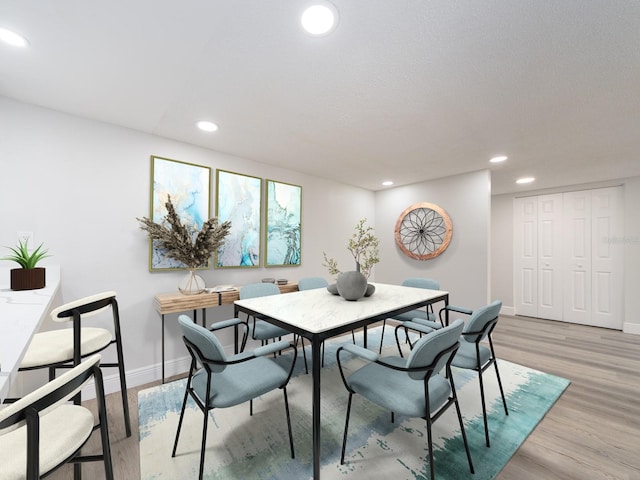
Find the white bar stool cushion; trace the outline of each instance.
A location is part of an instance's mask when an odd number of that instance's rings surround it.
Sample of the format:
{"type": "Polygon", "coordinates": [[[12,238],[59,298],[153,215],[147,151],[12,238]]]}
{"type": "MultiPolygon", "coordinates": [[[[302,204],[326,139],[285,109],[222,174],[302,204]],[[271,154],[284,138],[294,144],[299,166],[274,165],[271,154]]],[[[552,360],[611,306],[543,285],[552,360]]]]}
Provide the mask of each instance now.
{"type": "MultiPolygon", "coordinates": [[[[89,409],[71,404],[64,404],[40,417],[40,474],[43,475],[62,463],[67,458],[83,445],[92,432],[95,418],[89,409]]],[[[26,427],[23,426],[8,433],[0,436],[0,462],[2,473],[2,479],[11,480],[25,479],[26,474],[27,450],[26,427]]]]}
{"type": "MultiPolygon", "coordinates": [[[[32,340],[21,364],[19,368],[28,368],[35,367],[57,363],[73,361],[73,329],[67,328],[64,329],[48,331],[35,334],[32,340]]],[[[81,356],[85,356],[99,351],[107,346],[112,340],[112,334],[106,329],[90,327],[83,327],[81,330],[81,356]]]]}

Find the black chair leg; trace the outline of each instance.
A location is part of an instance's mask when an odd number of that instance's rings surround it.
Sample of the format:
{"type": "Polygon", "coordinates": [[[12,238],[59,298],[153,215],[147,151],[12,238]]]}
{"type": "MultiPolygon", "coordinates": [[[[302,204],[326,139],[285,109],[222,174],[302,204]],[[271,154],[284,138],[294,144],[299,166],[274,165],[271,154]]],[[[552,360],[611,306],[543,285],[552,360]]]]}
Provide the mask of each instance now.
{"type": "Polygon", "coordinates": [[[432,441],[432,422],[429,413],[426,417],[427,435],[428,450],[429,456],[430,478],[432,480],[434,480],[435,476],[434,467],[433,446],[432,441]]]}
{"type": "Polygon", "coordinates": [[[452,386],[452,394],[460,426],[462,436],[465,447],[467,457],[471,474],[475,474],[471,456],[467,438],[459,405],[455,388],[454,382],[451,374],[450,382],[452,386]]]}
{"type": "Polygon", "coordinates": [[[186,390],[185,388],[185,393],[184,397],[178,425],[172,453],[171,457],[175,457],[178,442],[182,424],[186,407],[188,396],[188,384],[186,390]]]}
{"type": "Polygon", "coordinates": [[[484,389],[482,375],[482,370],[480,369],[476,371],[478,371],[478,376],[480,388],[481,400],[483,415],[485,434],[486,446],[490,448],[490,443],[488,427],[488,422],[486,409],[484,389]]]}
{"type": "Polygon", "coordinates": [[[201,451],[200,463],[199,476],[199,480],[203,480],[204,464],[206,445],[206,441],[208,422],[208,409],[205,409],[204,413],[203,430],[202,434],[201,451]]]}
{"type": "Polygon", "coordinates": [[[498,369],[497,361],[495,359],[493,360],[499,387],[501,394],[503,404],[505,413],[508,417],[509,414],[505,397],[501,380],[498,369]]]}
{"type": "Polygon", "coordinates": [[[348,426],[349,422],[351,405],[352,401],[353,394],[349,393],[346,418],[345,423],[345,428],[344,432],[342,449],[341,454],[341,460],[340,462],[342,466],[344,462],[344,461],[346,445],[348,430],[348,426]]]}
{"type": "Polygon", "coordinates": [[[294,449],[294,447],[292,435],[292,429],[291,424],[289,407],[287,394],[286,387],[283,388],[284,396],[285,408],[287,421],[289,437],[290,441],[291,457],[293,459],[295,458],[294,449]]]}

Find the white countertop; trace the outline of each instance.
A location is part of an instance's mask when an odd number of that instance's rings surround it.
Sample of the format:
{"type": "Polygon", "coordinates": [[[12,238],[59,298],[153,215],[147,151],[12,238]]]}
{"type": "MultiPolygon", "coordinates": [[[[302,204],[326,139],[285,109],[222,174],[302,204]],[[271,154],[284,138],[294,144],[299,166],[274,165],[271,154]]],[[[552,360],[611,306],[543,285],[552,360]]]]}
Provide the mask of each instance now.
{"type": "Polygon", "coordinates": [[[46,266],[46,285],[43,289],[19,291],[12,291],[9,287],[10,267],[0,267],[0,402],[5,398],[33,335],[39,328],[42,321],[50,310],[53,301],[60,286],[60,266],[46,266]]]}
{"type": "Polygon", "coordinates": [[[432,299],[448,294],[449,292],[375,283],[375,293],[370,297],[364,297],[356,301],[348,301],[339,296],[330,294],[325,288],[294,292],[283,295],[276,295],[239,300],[234,303],[312,333],[318,333],[369,318],[432,299]]]}

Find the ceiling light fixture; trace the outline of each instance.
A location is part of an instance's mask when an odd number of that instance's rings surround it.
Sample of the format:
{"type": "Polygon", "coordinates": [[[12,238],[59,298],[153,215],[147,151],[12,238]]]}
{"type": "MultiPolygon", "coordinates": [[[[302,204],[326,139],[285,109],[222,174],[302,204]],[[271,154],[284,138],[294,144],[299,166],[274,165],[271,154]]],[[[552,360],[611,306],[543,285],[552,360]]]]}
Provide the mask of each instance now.
{"type": "Polygon", "coordinates": [[[535,178],[533,177],[524,177],[516,180],[516,183],[519,184],[526,184],[531,183],[535,181],[535,178]]]}
{"type": "Polygon", "coordinates": [[[200,121],[196,124],[199,129],[200,129],[207,132],[214,132],[218,130],[219,129],[218,125],[210,121],[200,121]]]}
{"type": "Polygon", "coordinates": [[[18,47],[28,47],[29,43],[27,39],[21,35],[13,31],[4,28],[0,28],[0,40],[10,45],[18,47]]]}
{"type": "Polygon", "coordinates": [[[496,156],[490,159],[490,163],[500,163],[505,161],[509,158],[506,156],[500,155],[502,156],[496,156]]]}
{"type": "Polygon", "coordinates": [[[382,184],[384,186],[389,186],[393,185],[394,182],[389,180],[385,181],[383,181],[382,184]]]}
{"type": "Polygon", "coordinates": [[[337,27],[338,13],[334,5],[328,2],[320,1],[316,1],[305,9],[301,17],[301,22],[302,26],[306,32],[313,36],[322,36],[327,35],[333,31],[337,27]]]}

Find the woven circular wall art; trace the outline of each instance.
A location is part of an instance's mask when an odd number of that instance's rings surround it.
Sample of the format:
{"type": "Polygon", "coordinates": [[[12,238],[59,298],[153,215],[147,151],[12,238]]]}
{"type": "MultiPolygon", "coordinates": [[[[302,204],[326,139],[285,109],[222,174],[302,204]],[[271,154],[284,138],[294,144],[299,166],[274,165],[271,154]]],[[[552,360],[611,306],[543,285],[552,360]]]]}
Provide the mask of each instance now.
{"type": "Polygon", "coordinates": [[[445,210],[434,204],[422,202],[412,205],[403,211],[396,222],[395,231],[396,243],[406,256],[419,260],[425,260],[437,257],[448,247],[452,236],[452,222],[445,210]]]}

